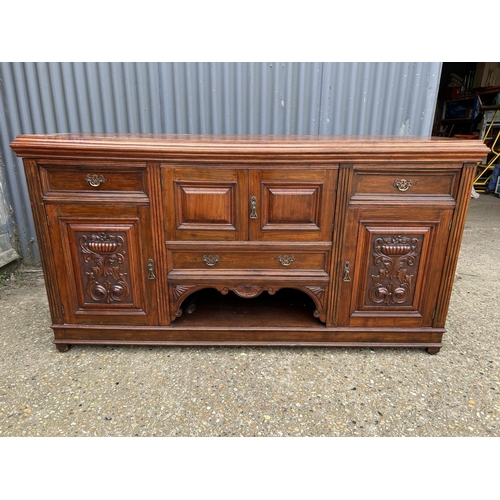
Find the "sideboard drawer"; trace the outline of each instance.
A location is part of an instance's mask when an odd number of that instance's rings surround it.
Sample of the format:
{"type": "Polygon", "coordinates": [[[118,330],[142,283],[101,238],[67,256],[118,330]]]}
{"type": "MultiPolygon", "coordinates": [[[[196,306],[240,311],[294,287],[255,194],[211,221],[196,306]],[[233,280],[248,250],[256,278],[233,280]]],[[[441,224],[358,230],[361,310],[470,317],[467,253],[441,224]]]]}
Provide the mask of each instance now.
{"type": "Polygon", "coordinates": [[[145,193],[145,168],[110,169],[109,167],[101,167],[97,165],[92,167],[82,166],[50,166],[48,165],[43,168],[41,173],[44,194],[81,191],[87,194],[106,192],[141,193],[145,193]]]}
{"type": "Polygon", "coordinates": [[[211,251],[186,251],[178,249],[169,251],[170,268],[174,270],[243,270],[248,269],[285,271],[306,270],[327,271],[329,252],[317,250],[308,252],[285,249],[280,250],[224,251],[215,250],[211,251]]]}
{"type": "Polygon", "coordinates": [[[388,195],[396,197],[431,196],[448,196],[455,197],[458,184],[458,171],[450,170],[433,171],[425,170],[416,170],[410,167],[406,169],[394,170],[389,171],[385,170],[383,172],[376,168],[372,169],[355,169],[354,190],[355,196],[388,195]]]}

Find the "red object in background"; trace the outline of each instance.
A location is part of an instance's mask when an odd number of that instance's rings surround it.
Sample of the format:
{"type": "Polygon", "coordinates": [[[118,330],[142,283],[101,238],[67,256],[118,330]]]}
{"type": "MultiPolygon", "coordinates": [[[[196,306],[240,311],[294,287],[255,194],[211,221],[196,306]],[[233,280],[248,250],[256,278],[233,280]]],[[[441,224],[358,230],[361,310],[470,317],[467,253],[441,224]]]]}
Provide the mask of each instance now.
{"type": "Polygon", "coordinates": [[[445,93],[445,99],[452,99],[458,97],[460,97],[462,95],[461,91],[461,87],[447,87],[445,93]]]}

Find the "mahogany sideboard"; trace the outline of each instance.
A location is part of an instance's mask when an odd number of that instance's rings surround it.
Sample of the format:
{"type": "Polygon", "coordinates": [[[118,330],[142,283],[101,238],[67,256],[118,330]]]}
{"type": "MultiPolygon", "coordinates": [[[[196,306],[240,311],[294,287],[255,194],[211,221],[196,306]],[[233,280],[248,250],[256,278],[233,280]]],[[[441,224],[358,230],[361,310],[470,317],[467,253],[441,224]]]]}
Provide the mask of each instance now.
{"type": "Polygon", "coordinates": [[[411,137],[143,135],[60,134],[18,136],[10,146],[22,158],[35,222],[56,345],[61,352],[73,344],[347,346],[421,347],[435,354],[440,349],[476,163],[489,152],[480,141],[411,137]]]}

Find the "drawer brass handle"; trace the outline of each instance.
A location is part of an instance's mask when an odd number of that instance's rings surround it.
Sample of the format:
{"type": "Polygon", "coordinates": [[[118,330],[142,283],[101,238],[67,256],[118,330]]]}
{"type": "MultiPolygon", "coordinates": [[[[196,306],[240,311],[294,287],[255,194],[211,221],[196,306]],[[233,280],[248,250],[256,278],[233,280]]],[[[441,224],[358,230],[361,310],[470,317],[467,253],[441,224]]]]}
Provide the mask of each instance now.
{"type": "Polygon", "coordinates": [[[87,174],[86,179],[87,182],[93,187],[97,187],[101,184],[105,182],[105,179],[103,175],[93,174],[87,174]]]}
{"type": "Polygon", "coordinates": [[[403,192],[408,190],[412,186],[412,182],[411,180],[401,179],[400,180],[396,179],[393,184],[398,190],[403,192]]]}
{"type": "Polygon", "coordinates": [[[211,267],[216,265],[219,261],[219,256],[217,255],[203,255],[203,260],[207,265],[211,267]]]}
{"type": "Polygon", "coordinates": [[[149,280],[153,280],[156,279],[155,270],[155,265],[153,259],[148,259],[148,265],[147,263],[148,273],[148,278],[149,280]]]}
{"type": "Polygon", "coordinates": [[[280,256],[282,255],[278,256],[277,261],[280,263],[284,266],[290,266],[291,263],[295,260],[293,255],[287,256],[289,255],[280,256]]]}
{"type": "Polygon", "coordinates": [[[258,217],[257,212],[256,214],[257,204],[257,200],[255,196],[252,196],[251,199],[251,211],[250,218],[253,219],[257,219],[258,217]]]}
{"type": "Polygon", "coordinates": [[[348,261],[347,260],[344,266],[344,274],[343,281],[345,282],[349,282],[351,281],[350,274],[350,262],[348,261]]]}

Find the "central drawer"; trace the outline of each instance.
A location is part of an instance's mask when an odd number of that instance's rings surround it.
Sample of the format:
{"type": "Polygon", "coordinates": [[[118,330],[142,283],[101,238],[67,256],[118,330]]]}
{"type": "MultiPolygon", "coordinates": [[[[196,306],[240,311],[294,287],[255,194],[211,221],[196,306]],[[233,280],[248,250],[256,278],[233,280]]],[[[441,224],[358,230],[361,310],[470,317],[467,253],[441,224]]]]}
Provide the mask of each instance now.
{"type": "Polygon", "coordinates": [[[226,248],[216,247],[208,249],[200,249],[194,250],[180,247],[168,250],[169,270],[201,270],[215,273],[226,270],[264,270],[278,272],[289,272],[309,270],[327,272],[330,253],[329,249],[315,247],[309,248],[294,246],[267,248],[252,247],[246,248],[239,247],[228,249],[226,244],[226,248]]]}

